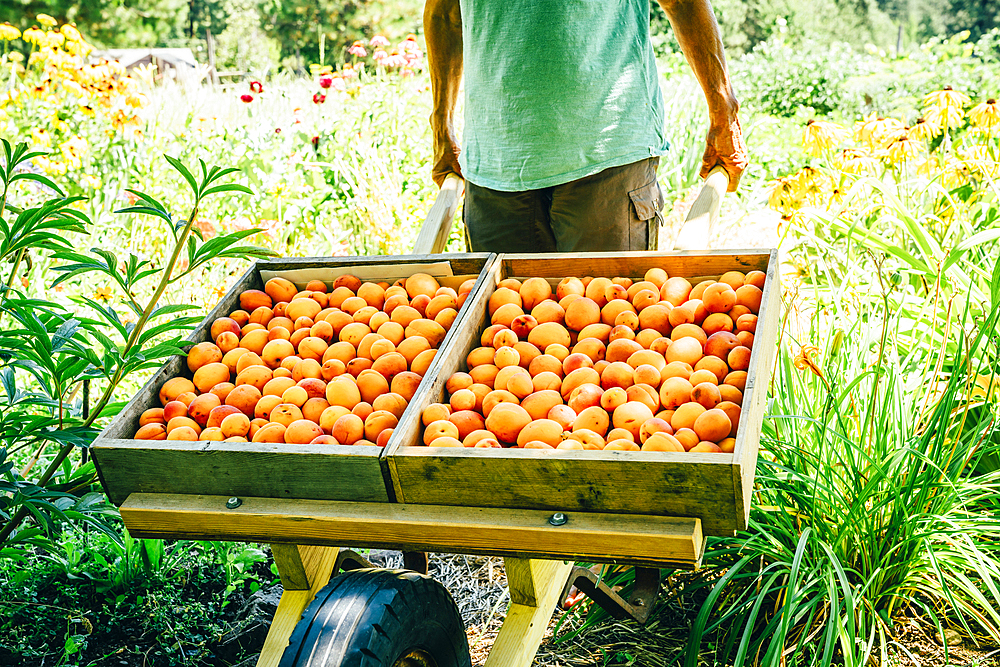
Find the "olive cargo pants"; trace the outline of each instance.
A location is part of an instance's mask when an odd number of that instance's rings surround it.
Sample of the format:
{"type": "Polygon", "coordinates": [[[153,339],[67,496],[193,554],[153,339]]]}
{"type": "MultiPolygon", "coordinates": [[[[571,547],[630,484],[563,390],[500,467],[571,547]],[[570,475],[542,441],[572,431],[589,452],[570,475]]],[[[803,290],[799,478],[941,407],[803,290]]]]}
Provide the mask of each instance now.
{"type": "Polygon", "coordinates": [[[656,178],[658,156],[622,166],[610,168],[585,178],[548,188],[517,192],[496,191],[467,182],[463,215],[466,227],[468,245],[473,252],[501,252],[510,253],[654,250],[659,228],[663,220],[662,211],[664,199],[656,178]]]}

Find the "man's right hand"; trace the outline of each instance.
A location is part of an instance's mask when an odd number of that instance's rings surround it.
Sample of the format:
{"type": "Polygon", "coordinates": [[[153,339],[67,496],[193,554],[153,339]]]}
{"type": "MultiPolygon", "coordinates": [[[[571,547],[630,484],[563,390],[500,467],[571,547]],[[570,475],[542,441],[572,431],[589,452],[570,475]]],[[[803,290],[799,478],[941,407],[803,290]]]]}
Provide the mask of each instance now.
{"type": "Polygon", "coordinates": [[[453,173],[462,178],[461,167],[459,161],[460,147],[453,134],[449,133],[445,136],[434,139],[434,160],[432,170],[432,179],[440,188],[448,174],[453,173]]]}

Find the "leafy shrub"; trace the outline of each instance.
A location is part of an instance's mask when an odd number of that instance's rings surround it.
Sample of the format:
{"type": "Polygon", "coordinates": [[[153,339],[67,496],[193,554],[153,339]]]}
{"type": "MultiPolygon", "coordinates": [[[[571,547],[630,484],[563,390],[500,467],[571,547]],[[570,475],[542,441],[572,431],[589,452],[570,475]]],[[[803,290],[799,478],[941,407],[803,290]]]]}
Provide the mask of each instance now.
{"type": "Polygon", "coordinates": [[[752,110],[781,117],[795,116],[800,109],[807,108],[815,115],[832,114],[844,105],[844,84],[851,75],[874,67],[871,59],[859,55],[844,43],[825,47],[813,42],[805,42],[793,45],[779,38],[774,38],[757,46],[753,51],[734,63],[732,77],[738,94],[752,110]]]}

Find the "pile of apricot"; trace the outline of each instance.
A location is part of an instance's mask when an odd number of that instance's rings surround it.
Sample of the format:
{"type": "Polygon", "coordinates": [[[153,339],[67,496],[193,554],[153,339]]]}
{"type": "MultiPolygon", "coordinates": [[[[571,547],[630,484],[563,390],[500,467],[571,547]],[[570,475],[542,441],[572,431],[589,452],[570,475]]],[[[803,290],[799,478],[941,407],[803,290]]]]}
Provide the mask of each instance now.
{"type": "Polygon", "coordinates": [[[457,291],[441,285],[430,275],[418,273],[395,284],[364,282],[351,274],[336,278],[329,291],[324,281],[310,281],[301,292],[291,281],[278,277],[268,280],[263,290],[246,290],[240,296],[240,308],[211,324],[211,340],[193,345],[186,359],[191,376],[171,378],[158,391],[162,408],[149,408],[141,416],[135,438],[145,440],[229,441],[304,444],[385,445],[475,282],[465,281],[457,291]]]}
{"type": "Polygon", "coordinates": [[[694,285],[682,277],[669,277],[661,268],[652,268],[639,281],[628,278],[564,278],[554,288],[545,278],[504,279],[489,298],[489,324],[481,334],[480,345],[467,353],[466,370],[454,373],[447,381],[448,402],[429,405],[422,413],[423,431],[422,444],[435,447],[515,447],[541,449],[703,452],[733,452],[735,445],[765,278],[764,272],[730,272],[694,285]]]}

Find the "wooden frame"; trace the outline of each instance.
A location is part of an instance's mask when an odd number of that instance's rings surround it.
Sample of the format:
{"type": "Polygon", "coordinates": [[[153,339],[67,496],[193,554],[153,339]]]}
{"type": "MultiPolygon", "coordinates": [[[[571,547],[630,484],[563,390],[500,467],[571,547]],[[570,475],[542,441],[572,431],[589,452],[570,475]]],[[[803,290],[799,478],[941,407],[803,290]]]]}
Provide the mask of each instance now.
{"type": "MultiPolygon", "coordinates": [[[[391,502],[381,461],[382,449],[374,446],[306,445],[212,442],[144,441],[131,439],[143,410],[157,405],[158,388],[168,379],[179,375],[190,377],[183,356],[169,359],[103,432],[91,448],[102,484],[113,502],[119,506],[133,493],[174,493],[283,498],[349,500],[364,502],[391,502]]],[[[366,269],[385,270],[384,278],[394,278],[399,271],[409,275],[428,265],[448,262],[455,276],[478,276],[474,294],[494,256],[483,254],[408,255],[387,257],[299,258],[259,261],[246,271],[188,338],[192,343],[207,340],[212,321],[238,308],[240,293],[247,289],[262,289],[266,276],[283,273],[302,286],[319,272],[333,269],[345,273],[366,269]]],[[[442,343],[442,348],[461,326],[454,326],[442,343]]],[[[455,323],[461,322],[468,304],[464,305],[455,323]]]]}
{"type": "Polygon", "coordinates": [[[746,250],[669,253],[500,255],[481,288],[470,301],[466,320],[477,324],[463,326],[427,371],[431,381],[396,428],[401,435],[385,449],[397,502],[424,505],[460,505],[532,509],[569,512],[580,511],[700,518],[706,535],[727,535],[746,527],[768,380],[773,360],[780,306],[777,250],[746,250]],[[767,275],[735,450],[732,454],[524,450],[520,449],[454,449],[422,446],[420,414],[427,405],[445,400],[445,383],[454,371],[465,370],[465,356],[479,344],[479,334],[486,322],[489,297],[503,278],[539,276],[554,279],[580,275],[641,277],[652,266],[693,280],[718,277],[727,270],[763,270],[767,275]]]}

